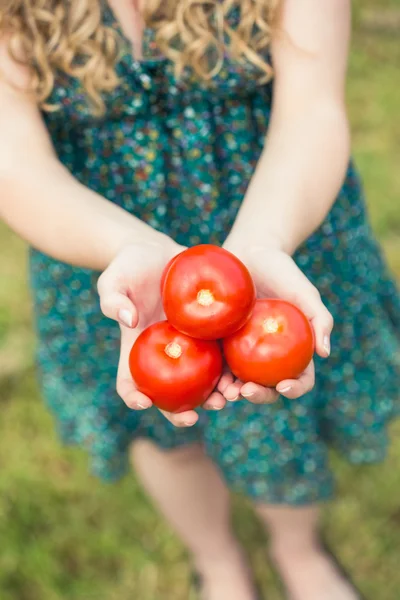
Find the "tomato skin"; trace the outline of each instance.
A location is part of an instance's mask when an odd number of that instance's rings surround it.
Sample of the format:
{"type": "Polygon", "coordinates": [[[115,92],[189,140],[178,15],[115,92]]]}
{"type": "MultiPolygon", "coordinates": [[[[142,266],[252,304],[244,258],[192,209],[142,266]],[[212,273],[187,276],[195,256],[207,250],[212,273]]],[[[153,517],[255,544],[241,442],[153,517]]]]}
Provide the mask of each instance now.
{"type": "Polygon", "coordinates": [[[160,283],[160,292],[162,296],[163,292],[166,276],[171,266],[175,261],[178,255],[176,255],[172,258],[171,258],[165,267],[162,273],[160,283]]]}
{"type": "Polygon", "coordinates": [[[281,381],[298,378],[311,361],[314,353],[314,337],[312,327],[305,315],[295,306],[285,301],[277,299],[263,299],[257,300],[251,317],[243,328],[231,336],[223,340],[223,349],[226,360],[233,374],[243,382],[253,382],[268,387],[274,387],[281,381]]]}
{"type": "Polygon", "coordinates": [[[177,331],[166,320],[154,324],[143,331],[136,340],[130,352],[129,363],[131,374],[138,389],[152,400],[155,406],[163,410],[176,413],[193,409],[199,406],[207,399],[214,389],[221,375],[223,366],[222,355],[219,344],[213,341],[196,340],[177,331]]]}
{"type": "Polygon", "coordinates": [[[250,316],[256,298],[255,287],[249,272],[243,263],[231,253],[217,246],[209,245],[200,245],[185,250],[175,258],[165,276],[163,292],[163,307],[168,320],[178,330],[190,336],[206,340],[219,339],[232,334],[244,325],[250,316]]]}

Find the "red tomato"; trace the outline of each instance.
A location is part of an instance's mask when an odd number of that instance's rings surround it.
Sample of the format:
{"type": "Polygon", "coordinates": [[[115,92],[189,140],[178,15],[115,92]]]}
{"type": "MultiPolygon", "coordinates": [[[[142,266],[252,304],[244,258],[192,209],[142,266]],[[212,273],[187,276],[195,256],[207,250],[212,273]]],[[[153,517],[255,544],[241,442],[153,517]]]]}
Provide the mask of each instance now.
{"type": "Polygon", "coordinates": [[[160,283],[160,288],[161,294],[162,296],[165,281],[167,273],[168,273],[169,269],[171,266],[175,261],[178,255],[177,255],[170,259],[170,260],[165,267],[162,273],[160,283]]]}
{"type": "Polygon", "coordinates": [[[199,245],[186,250],[177,256],[170,266],[164,280],[163,299],[164,311],[170,323],[178,330],[190,336],[207,340],[223,338],[233,333],[243,326],[250,316],[255,300],[255,288],[250,273],[242,262],[230,252],[213,245],[199,245]]]}
{"type": "Polygon", "coordinates": [[[193,409],[201,405],[213,391],[222,373],[222,355],[218,342],[212,341],[196,340],[177,331],[166,320],[152,325],[141,333],[134,344],[130,353],[129,364],[131,373],[137,387],[140,391],[149,397],[158,408],[171,412],[181,412],[193,409]]]}
{"type": "Polygon", "coordinates": [[[277,299],[263,299],[256,301],[252,316],[243,328],[223,341],[223,348],[226,360],[233,374],[243,382],[253,382],[268,387],[274,387],[280,382],[287,379],[296,379],[305,369],[311,361],[314,351],[314,340],[313,331],[307,318],[297,307],[285,301],[277,299]]]}

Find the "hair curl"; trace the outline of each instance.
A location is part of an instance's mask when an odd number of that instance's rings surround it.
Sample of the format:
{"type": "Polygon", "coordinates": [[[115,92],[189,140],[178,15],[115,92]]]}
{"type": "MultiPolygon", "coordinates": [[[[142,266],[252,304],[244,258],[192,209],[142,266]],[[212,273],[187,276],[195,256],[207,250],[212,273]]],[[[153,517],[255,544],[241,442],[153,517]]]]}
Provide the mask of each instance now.
{"type": "MultiPolygon", "coordinates": [[[[117,31],[104,25],[102,18],[102,0],[2,0],[0,10],[0,36],[7,36],[9,40],[9,51],[13,59],[20,64],[28,66],[32,74],[31,88],[40,106],[49,109],[47,102],[53,90],[56,70],[60,70],[70,76],[81,80],[96,113],[100,113],[104,110],[103,93],[115,89],[118,83],[115,67],[119,53],[119,41],[117,31]]],[[[272,70],[263,57],[263,53],[269,47],[273,19],[279,0],[144,0],[143,17],[146,25],[154,30],[157,46],[163,54],[174,62],[178,77],[188,65],[199,76],[205,80],[211,80],[221,69],[227,50],[235,59],[248,61],[259,69],[261,83],[272,78],[272,70]],[[229,17],[235,9],[239,15],[238,25],[234,30],[229,23],[229,17]]]]}

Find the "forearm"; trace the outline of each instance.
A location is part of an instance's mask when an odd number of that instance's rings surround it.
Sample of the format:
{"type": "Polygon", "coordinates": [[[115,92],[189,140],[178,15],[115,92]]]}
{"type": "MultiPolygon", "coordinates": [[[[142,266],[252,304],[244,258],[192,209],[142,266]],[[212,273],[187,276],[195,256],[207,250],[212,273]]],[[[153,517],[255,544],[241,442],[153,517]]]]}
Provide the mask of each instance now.
{"type": "Polygon", "coordinates": [[[247,235],[254,245],[272,243],[291,253],[319,227],[333,203],[342,184],[349,159],[349,133],[345,110],[340,105],[327,101],[317,102],[301,111],[294,109],[292,115],[287,112],[276,113],[272,121],[264,150],[231,233],[231,237],[247,235]]]}
{"type": "Polygon", "coordinates": [[[0,215],[9,226],[34,247],[51,256],[66,263],[98,270],[103,270],[126,243],[138,241],[161,243],[169,243],[169,239],[127,212],[77,182],[65,168],[55,158],[32,162],[29,166],[19,167],[0,176],[0,215]]]}

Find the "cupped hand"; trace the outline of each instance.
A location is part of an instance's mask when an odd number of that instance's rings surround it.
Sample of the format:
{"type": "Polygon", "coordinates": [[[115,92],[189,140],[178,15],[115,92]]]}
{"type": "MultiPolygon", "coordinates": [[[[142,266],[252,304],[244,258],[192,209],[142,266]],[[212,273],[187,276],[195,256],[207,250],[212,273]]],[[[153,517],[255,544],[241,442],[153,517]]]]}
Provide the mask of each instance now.
{"type": "MultiPolygon", "coordinates": [[[[333,327],[333,318],[323,303],[318,291],[297,266],[292,257],[283,251],[272,246],[243,247],[228,240],[225,247],[243,261],[249,269],[255,282],[258,298],[265,298],[274,297],[288,301],[297,306],[309,319],[314,331],[316,351],[319,356],[326,358],[330,355],[330,338],[333,327]]],[[[243,383],[229,374],[222,378],[217,388],[229,402],[243,397],[253,403],[260,404],[275,402],[280,394],[290,399],[295,399],[305,394],[313,388],[315,383],[314,363],[312,362],[297,380],[286,380],[279,383],[275,389],[266,388],[251,382],[243,383]]]]}
{"type": "MultiPolygon", "coordinates": [[[[152,400],[137,390],[129,371],[129,353],[135,341],[143,329],[154,323],[164,319],[160,290],[160,282],[162,273],[168,261],[184,249],[171,241],[171,244],[147,243],[131,243],[122,249],[98,280],[98,289],[102,312],[108,317],[119,322],[121,330],[121,345],[117,379],[117,391],[129,408],[137,410],[143,410],[152,407],[152,400]]],[[[193,426],[198,419],[197,412],[191,411],[175,414],[162,411],[165,417],[177,427],[193,426]]],[[[204,405],[206,409],[219,410],[225,406],[226,400],[221,392],[216,391],[208,399],[204,405]]]]}

